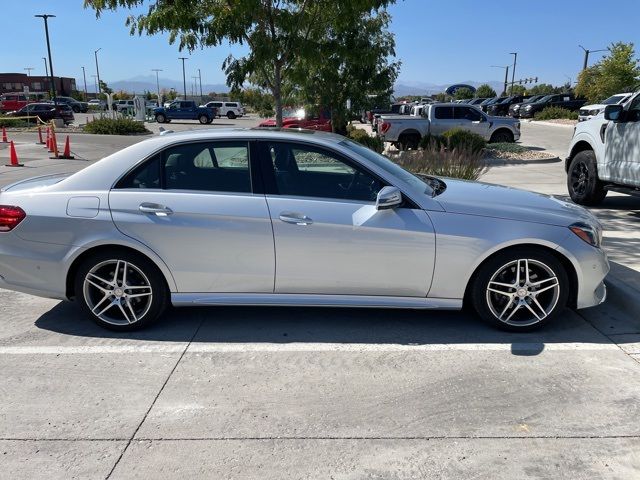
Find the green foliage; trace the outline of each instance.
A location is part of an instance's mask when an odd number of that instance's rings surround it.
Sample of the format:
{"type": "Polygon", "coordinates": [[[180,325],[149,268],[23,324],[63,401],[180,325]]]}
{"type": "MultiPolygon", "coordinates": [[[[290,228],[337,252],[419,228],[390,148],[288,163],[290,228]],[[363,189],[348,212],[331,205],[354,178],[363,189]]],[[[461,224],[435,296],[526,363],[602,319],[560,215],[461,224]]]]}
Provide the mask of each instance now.
{"type": "Polygon", "coordinates": [[[529,151],[529,149],[519,144],[515,143],[510,143],[493,143],[487,148],[490,150],[511,153],[523,153],[529,151]]]}
{"type": "Polygon", "coordinates": [[[517,84],[512,85],[514,86],[509,86],[509,95],[525,95],[527,90],[525,86],[517,84]]]}
{"type": "Polygon", "coordinates": [[[632,90],[638,82],[640,77],[640,69],[635,55],[634,44],[619,42],[612,44],[609,48],[609,53],[598,62],[580,73],[575,91],[580,96],[586,97],[589,102],[596,103],[614,94],[632,90]]]}
{"type": "Polygon", "coordinates": [[[578,120],[578,112],[572,111],[559,107],[550,106],[543,109],[542,111],[536,112],[534,116],[535,120],[565,119],[578,120]]]}
{"type": "Polygon", "coordinates": [[[415,151],[403,152],[397,157],[392,159],[402,167],[414,173],[442,177],[456,178],[468,180],[477,180],[486,170],[486,164],[481,151],[474,151],[469,148],[459,148],[452,150],[435,145],[431,145],[427,148],[415,151]]]}
{"type": "Polygon", "coordinates": [[[116,119],[106,118],[100,118],[89,123],[84,127],[84,131],[88,133],[108,135],[124,135],[143,134],[152,133],[146,129],[143,123],[127,118],[120,118],[116,119]]]}
{"type": "Polygon", "coordinates": [[[527,90],[527,94],[532,95],[548,95],[556,93],[562,93],[561,89],[560,89],[549,84],[542,83],[532,87],[527,90]]]}
{"type": "Polygon", "coordinates": [[[100,80],[99,83],[100,90],[102,93],[109,94],[113,93],[113,90],[102,80],[100,80]]]}
{"type": "Polygon", "coordinates": [[[347,137],[379,153],[382,153],[384,149],[384,143],[380,137],[376,136],[370,136],[365,130],[361,129],[348,125],[347,128],[347,137]]]}
{"type": "Polygon", "coordinates": [[[4,127],[8,128],[11,127],[16,128],[25,127],[29,125],[25,120],[18,119],[4,116],[0,114],[0,127],[4,127]]]}
{"type": "Polygon", "coordinates": [[[439,149],[443,147],[446,148],[448,147],[448,140],[443,137],[444,136],[438,135],[426,135],[421,138],[418,146],[422,149],[426,149],[432,146],[434,146],[439,149]]]}
{"type": "Polygon", "coordinates": [[[475,96],[479,98],[490,98],[495,97],[498,95],[495,91],[491,86],[487,84],[483,84],[478,87],[475,93],[475,96]]]}
{"type": "Polygon", "coordinates": [[[444,92],[441,92],[434,95],[433,96],[434,100],[437,102],[445,102],[450,101],[450,97],[444,92]]]}
{"type": "Polygon", "coordinates": [[[73,90],[70,94],[71,97],[79,101],[85,101],[85,99],[84,92],[81,92],[77,90],[73,90]]]}
{"type": "Polygon", "coordinates": [[[486,146],[486,142],[483,137],[475,133],[459,128],[455,128],[445,132],[442,136],[447,143],[447,147],[451,150],[458,149],[468,149],[473,152],[481,152],[486,146]]]}
{"type": "Polygon", "coordinates": [[[461,88],[455,91],[454,99],[459,100],[470,99],[474,97],[474,94],[470,89],[466,88],[461,88]]]}
{"type": "Polygon", "coordinates": [[[245,106],[255,111],[263,118],[274,116],[274,99],[272,95],[258,88],[246,88],[246,89],[231,90],[230,94],[231,98],[240,101],[245,106]]]}

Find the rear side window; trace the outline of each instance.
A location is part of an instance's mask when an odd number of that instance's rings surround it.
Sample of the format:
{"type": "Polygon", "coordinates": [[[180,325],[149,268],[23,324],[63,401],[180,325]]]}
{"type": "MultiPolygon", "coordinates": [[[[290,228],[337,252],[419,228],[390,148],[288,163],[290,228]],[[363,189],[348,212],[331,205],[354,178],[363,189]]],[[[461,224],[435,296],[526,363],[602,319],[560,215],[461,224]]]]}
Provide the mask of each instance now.
{"type": "Polygon", "coordinates": [[[439,106],[441,107],[435,107],[435,111],[434,114],[436,119],[453,119],[453,107],[445,107],[439,106]]]}
{"type": "Polygon", "coordinates": [[[235,103],[225,103],[226,108],[227,107],[236,108],[237,106],[237,104],[235,103]]]}
{"type": "Polygon", "coordinates": [[[149,160],[137,167],[118,183],[115,188],[123,189],[128,188],[153,189],[157,189],[161,188],[161,155],[157,154],[149,160]]]}

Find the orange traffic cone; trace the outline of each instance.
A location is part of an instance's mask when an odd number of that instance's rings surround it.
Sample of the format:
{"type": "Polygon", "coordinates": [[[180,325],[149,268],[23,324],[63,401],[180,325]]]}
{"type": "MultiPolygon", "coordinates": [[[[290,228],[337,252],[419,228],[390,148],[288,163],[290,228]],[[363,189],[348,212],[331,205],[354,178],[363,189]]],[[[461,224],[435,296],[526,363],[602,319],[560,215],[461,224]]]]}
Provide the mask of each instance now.
{"type": "Polygon", "coordinates": [[[57,158],[64,159],[73,159],[75,158],[72,154],[71,156],[70,145],[70,139],[69,135],[67,135],[63,154],[62,155],[57,157],[57,158]]]}
{"type": "Polygon", "coordinates": [[[39,142],[38,140],[37,144],[44,144],[41,127],[39,125],[38,127],[38,136],[39,142]]]}
{"type": "Polygon", "coordinates": [[[2,127],[2,143],[8,143],[6,128],[4,127],[2,127]]]}
{"type": "Polygon", "coordinates": [[[25,165],[19,163],[18,158],[13,140],[10,143],[10,163],[5,166],[12,167],[21,167],[25,165]]]}
{"type": "Polygon", "coordinates": [[[50,153],[53,153],[53,156],[49,157],[52,159],[56,159],[59,158],[59,154],[56,135],[55,136],[55,131],[54,129],[52,133],[51,146],[50,153]]]}

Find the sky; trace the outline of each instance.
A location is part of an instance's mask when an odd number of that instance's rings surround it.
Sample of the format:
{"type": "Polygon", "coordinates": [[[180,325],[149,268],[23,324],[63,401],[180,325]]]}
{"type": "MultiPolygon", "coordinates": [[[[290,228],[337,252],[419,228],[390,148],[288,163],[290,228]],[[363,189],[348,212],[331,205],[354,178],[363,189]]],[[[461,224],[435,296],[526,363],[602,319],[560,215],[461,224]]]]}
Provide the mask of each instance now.
{"type": "MultiPolygon", "coordinates": [[[[584,55],[578,44],[592,50],[605,48],[616,40],[640,44],[640,32],[629,19],[640,18],[640,0],[540,0],[525,2],[510,0],[399,0],[389,9],[393,19],[391,29],[396,35],[396,56],[402,63],[398,84],[417,85],[424,83],[449,84],[465,81],[503,81],[505,71],[491,66],[513,64],[512,52],[518,52],[516,79],[537,76],[540,82],[560,84],[575,80],[582,66],[584,55]]],[[[229,54],[242,55],[245,47],[225,45],[189,53],[179,51],[177,45],[170,45],[166,35],[132,37],[124,23],[130,11],[106,12],[97,20],[92,10],[83,8],[83,0],[3,0],[3,51],[0,57],[0,72],[24,72],[25,67],[33,67],[32,75],[43,75],[46,50],[43,20],[32,15],[42,13],[55,14],[49,25],[54,71],[56,75],[76,77],[82,89],[82,66],[86,68],[87,82],[91,92],[95,73],[94,49],[102,48],[98,53],[100,76],[106,83],[154,74],[151,69],[161,69],[160,78],[179,80],[183,77],[180,56],[186,56],[187,81],[201,69],[203,84],[225,84],[225,77],[220,65],[229,54]]],[[[603,53],[592,53],[590,63],[597,61],[603,53]]]]}

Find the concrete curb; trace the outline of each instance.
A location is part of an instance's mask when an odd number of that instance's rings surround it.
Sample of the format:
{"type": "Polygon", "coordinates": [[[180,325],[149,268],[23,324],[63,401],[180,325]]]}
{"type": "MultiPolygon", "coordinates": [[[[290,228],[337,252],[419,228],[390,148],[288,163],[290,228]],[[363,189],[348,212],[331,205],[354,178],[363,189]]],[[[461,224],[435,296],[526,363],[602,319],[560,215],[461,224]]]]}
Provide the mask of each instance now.
{"type": "Polygon", "coordinates": [[[557,127],[572,128],[576,128],[574,127],[578,124],[562,124],[553,122],[545,121],[528,120],[522,119],[521,122],[524,122],[536,125],[544,125],[557,127]]]}
{"type": "Polygon", "coordinates": [[[620,279],[610,274],[606,278],[605,283],[607,286],[607,302],[613,303],[622,309],[631,313],[636,313],[640,314],[640,292],[629,286],[620,279]]]}

